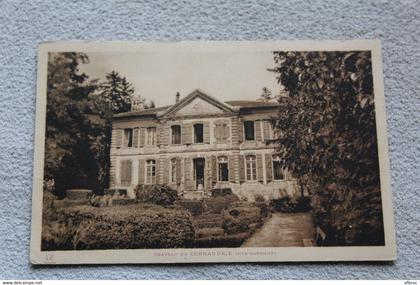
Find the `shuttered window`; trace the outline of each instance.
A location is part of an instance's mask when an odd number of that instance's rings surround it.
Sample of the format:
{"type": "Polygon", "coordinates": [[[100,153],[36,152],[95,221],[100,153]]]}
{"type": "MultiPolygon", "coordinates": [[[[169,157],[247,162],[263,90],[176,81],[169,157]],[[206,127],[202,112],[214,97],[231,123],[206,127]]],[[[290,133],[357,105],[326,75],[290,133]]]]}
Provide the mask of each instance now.
{"type": "Polygon", "coordinates": [[[146,184],[155,184],[156,182],[156,161],[154,160],[147,160],[146,165],[146,184]]]}
{"type": "Polygon", "coordinates": [[[172,158],[170,161],[170,182],[173,183],[177,183],[177,160],[176,158],[172,158]]]}
{"type": "Polygon", "coordinates": [[[230,135],[229,132],[229,127],[227,123],[217,123],[215,127],[215,134],[214,134],[217,141],[222,141],[228,139],[230,135]]]}
{"type": "Polygon", "coordinates": [[[254,122],[255,121],[245,121],[244,124],[244,134],[245,140],[250,141],[256,140],[255,139],[254,122]]]}
{"type": "Polygon", "coordinates": [[[172,126],[171,127],[171,143],[174,144],[181,144],[181,126],[179,125],[174,125],[172,126]]]}
{"type": "Polygon", "coordinates": [[[256,181],[257,179],[257,167],[256,156],[254,155],[249,155],[247,156],[246,157],[246,177],[247,181],[256,181]]]}
{"type": "Polygon", "coordinates": [[[146,144],[149,145],[155,145],[156,143],[156,128],[154,127],[148,127],[146,137],[147,135],[146,144]]]}
{"type": "Polygon", "coordinates": [[[224,156],[218,158],[218,181],[222,181],[224,182],[229,181],[229,175],[228,160],[226,156],[224,156]]]}
{"type": "Polygon", "coordinates": [[[121,161],[120,170],[120,181],[121,185],[127,186],[131,184],[132,176],[132,164],[131,160],[123,160],[125,161],[121,161]]]}
{"type": "Polygon", "coordinates": [[[280,158],[278,155],[274,155],[276,156],[273,156],[273,176],[274,180],[279,180],[277,181],[285,180],[285,177],[284,172],[282,166],[281,168],[280,158]]]}
{"type": "Polygon", "coordinates": [[[123,146],[126,147],[132,147],[133,145],[133,129],[131,128],[127,128],[125,129],[124,130],[124,137],[123,146]]]}

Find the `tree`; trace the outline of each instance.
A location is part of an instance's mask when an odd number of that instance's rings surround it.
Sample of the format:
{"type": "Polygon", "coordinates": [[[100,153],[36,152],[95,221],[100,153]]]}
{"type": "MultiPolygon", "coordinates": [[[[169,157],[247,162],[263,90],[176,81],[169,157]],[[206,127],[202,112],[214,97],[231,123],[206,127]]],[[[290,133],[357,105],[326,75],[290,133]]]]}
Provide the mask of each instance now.
{"type": "Polygon", "coordinates": [[[155,108],[155,104],[153,100],[151,100],[148,106],[149,109],[151,109],[155,108]]]}
{"type": "Polygon", "coordinates": [[[105,76],[105,81],[99,84],[98,92],[94,96],[95,108],[102,120],[99,130],[101,134],[98,141],[92,146],[96,154],[95,158],[98,163],[99,168],[98,175],[98,179],[103,187],[102,188],[106,187],[109,183],[110,154],[112,130],[112,119],[114,114],[131,111],[130,110],[135,101],[141,102],[145,101],[139,97],[134,96],[135,91],[133,86],[126,78],[115,71],[112,71],[105,76]]]}
{"type": "Polygon", "coordinates": [[[262,90],[261,98],[266,102],[271,100],[272,98],[272,92],[269,88],[265,87],[263,87],[262,90]]]}
{"type": "Polygon", "coordinates": [[[133,99],[134,93],[134,89],[131,83],[129,83],[125,77],[120,76],[118,72],[112,71],[106,75],[105,81],[101,83],[99,89],[99,93],[96,99],[96,105],[99,111],[100,110],[102,115],[106,117],[112,117],[113,114],[123,112],[127,112],[131,110],[131,103],[133,99]]]}
{"type": "Polygon", "coordinates": [[[280,105],[279,115],[273,123],[278,135],[275,140],[283,165],[296,177],[303,180],[312,194],[312,204],[316,222],[326,230],[330,245],[341,244],[363,245],[370,244],[383,244],[384,237],[383,231],[379,176],[379,167],[377,146],[371,58],[370,52],[274,52],[275,66],[272,70],[287,93],[288,97],[279,97],[280,105]]]}
{"type": "Polygon", "coordinates": [[[92,156],[89,149],[88,142],[88,133],[91,128],[90,120],[86,114],[91,112],[93,105],[89,98],[96,88],[95,83],[88,81],[87,75],[79,71],[79,64],[88,62],[88,57],[82,53],[72,53],[50,53],[48,60],[47,89],[46,139],[45,148],[45,164],[44,175],[46,179],[55,179],[55,194],[62,196],[67,188],[75,187],[92,186],[87,177],[91,175],[95,175],[96,168],[88,161],[92,156]]]}

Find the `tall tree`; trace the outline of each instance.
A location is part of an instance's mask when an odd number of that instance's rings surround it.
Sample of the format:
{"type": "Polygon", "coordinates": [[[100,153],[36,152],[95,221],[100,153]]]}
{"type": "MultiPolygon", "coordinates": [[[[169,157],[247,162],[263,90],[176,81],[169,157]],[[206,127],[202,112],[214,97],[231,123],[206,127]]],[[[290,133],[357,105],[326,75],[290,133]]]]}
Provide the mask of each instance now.
{"type": "Polygon", "coordinates": [[[96,102],[97,107],[101,112],[104,116],[111,116],[116,113],[125,112],[130,111],[133,98],[134,94],[134,89],[131,83],[129,83],[127,79],[115,71],[112,71],[106,75],[105,81],[100,84],[99,91],[96,102]]]}
{"type": "Polygon", "coordinates": [[[96,87],[95,83],[88,81],[87,75],[79,71],[79,64],[88,62],[88,57],[82,53],[50,53],[48,60],[47,89],[46,139],[45,148],[45,178],[52,178],[55,180],[56,192],[59,196],[63,195],[64,189],[72,187],[86,187],[88,183],[86,178],[91,174],[95,175],[95,167],[80,158],[87,159],[93,155],[90,152],[87,138],[87,134],[91,128],[90,121],[86,113],[90,113],[93,106],[89,99],[90,94],[92,94],[96,87]]]}
{"type": "Polygon", "coordinates": [[[133,86],[126,78],[115,71],[112,71],[106,75],[104,82],[100,83],[98,90],[94,96],[95,107],[102,120],[101,130],[102,135],[93,147],[95,148],[96,158],[99,166],[98,179],[105,188],[109,183],[110,154],[112,130],[112,118],[114,114],[130,111],[134,100],[141,102],[143,100],[139,97],[135,99],[134,95],[135,91],[133,86]]]}
{"type": "Polygon", "coordinates": [[[263,87],[262,90],[261,96],[260,96],[265,102],[269,101],[273,98],[272,96],[272,92],[269,88],[265,87],[263,87]]]}
{"type": "Polygon", "coordinates": [[[327,231],[330,244],[351,244],[355,245],[382,244],[384,240],[379,179],[378,151],[377,146],[371,58],[370,52],[274,52],[275,68],[271,70],[276,74],[278,80],[289,96],[278,98],[281,103],[279,117],[273,122],[278,134],[275,140],[284,165],[294,176],[306,181],[306,185],[312,193],[312,204],[316,222],[327,231]]]}

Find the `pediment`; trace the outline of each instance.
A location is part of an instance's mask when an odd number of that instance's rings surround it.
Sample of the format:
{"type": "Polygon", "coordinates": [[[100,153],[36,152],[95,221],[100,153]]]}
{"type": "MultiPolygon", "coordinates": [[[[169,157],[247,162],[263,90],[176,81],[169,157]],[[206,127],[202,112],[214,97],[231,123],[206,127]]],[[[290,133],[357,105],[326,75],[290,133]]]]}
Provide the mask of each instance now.
{"type": "Polygon", "coordinates": [[[235,112],[226,104],[221,102],[200,90],[196,90],[194,91],[167,110],[162,116],[165,117],[193,116],[215,115],[231,114],[235,112]]]}
{"type": "Polygon", "coordinates": [[[223,114],[224,112],[223,110],[199,97],[197,97],[177,111],[172,115],[177,116],[186,116],[190,115],[209,114],[223,114]]]}

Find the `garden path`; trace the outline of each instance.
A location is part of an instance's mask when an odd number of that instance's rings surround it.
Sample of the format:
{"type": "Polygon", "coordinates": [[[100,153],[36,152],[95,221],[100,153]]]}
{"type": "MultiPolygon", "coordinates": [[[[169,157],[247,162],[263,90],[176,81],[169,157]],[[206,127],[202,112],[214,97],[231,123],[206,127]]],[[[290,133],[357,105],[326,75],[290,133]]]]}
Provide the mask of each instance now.
{"type": "Polygon", "coordinates": [[[241,247],[281,247],[300,246],[304,246],[303,239],[314,239],[315,229],[313,223],[311,213],[273,213],[271,218],[266,221],[263,226],[252,235],[241,247]]]}

